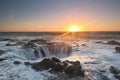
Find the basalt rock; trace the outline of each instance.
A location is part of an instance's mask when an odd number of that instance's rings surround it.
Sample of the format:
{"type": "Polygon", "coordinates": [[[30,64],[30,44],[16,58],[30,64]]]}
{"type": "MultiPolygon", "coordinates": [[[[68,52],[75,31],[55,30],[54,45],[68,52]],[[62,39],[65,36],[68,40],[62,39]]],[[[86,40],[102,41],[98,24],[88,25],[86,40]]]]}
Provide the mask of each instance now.
{"type": "Polygon", "coordinates": [[[25,42],[21,41],[16,42],[17,45],[25,45],[25,42]]]}
{"type": "Polygon", "coordinates": [[[119,80],[120,80],[120,74],[114,74],[114,77],[118,79],[119,80]]]}
{"type": "Polygon", "coordinates": [[[87,44],[81,44],[81,46],[87,46],[87,44]]]}
{"type": "Polygon", "coordinates": [[[120,45],[120,42],[114,41],[116,40],[110,40],[112,41],[108,41],[107,44],[114,45],[120,45]]]}
{"type": "Polygon", "coordinates": [[[115,68],[117,67],[111,66],[110,69],[111,73],[113,73],[114,77],[118,79],[119,80],[120,80],[120,69],[115,68]]]}
{"type": "Polygon", "coordinates": [[[47,56],[46,55],[45,51],[40,47],[40,51],[43,57],[47,56]]]}
{"type": "Polygon", "coordinates": [[[67,75],[71,77],[81,76],[85,76],[84,72],[83,71],[79,61],[69,61],[67,60],[62,62],[62,61],[54,57],[52,58],[43,59],[41,62],[39,62],[31,64],[32,68],[38,71],[41,70],[46,70],[50,69],[50,71],[58,73],[58,72],[62,73],[63,72],[67,75]]]}
{"type": "Polygon", "coordinates": [[[72,46],[63,42],[52,42],[45,40],[39,39],[35,39],[37,40],[32,40],[27,42],[23,47],[23,48],[28,49],[26,48],[33,49],[34,49],[33,55],[34,54],[36,58],[45,57],[50,55],[54,55],[58,57],[59,55],[63,54],[63,56],[66,55],[64,56],[69,56],[72,51],[72,46]]]}
{"type": "Polygon", "coordinates": [[[29,42],[24,45],[25,48],[32,48],[37,46],[33,43],[29,41],[29,42]]]}
{"type": "Polygon", "coordinates": [[[32,64],[32,68],[38,71],[39,70],[46,70],[52,68],[54,68],[56,64],[55,63],[55,62],[50,59],[45,59],[40,62],[32,64]]]}
{"type": "Polygon", "coordinates": [[[98,41],[94,43],[100,43],[104,44],[105,43],[101,41],[98,41]]]}
{"type": "Polygon", "coordinates": [[[116,52],[119,52],[120,54],[120,47],[115,47],[116,52]]]}
{"type": "Polygon", "coordinates": [[[16,46],[18,44],[13,43],[15,44],[11,43],[7,43],[6,46],[16,46]]]}
{"type": "Polygon", "coordinates": [[[18,42],[9,42],[5,45],[8,46],[14,46],[21,45],[25,45],[25,42],[21,41],[16,41],[18,42]]]}
{"type": "Polygon", "coordinates": [[[119,74],[120,72],[120,70],[113,66],[111,66],[110,69],[111,73],[115,74],[119,74]]]}
{"type": "Polygon", "coordinates": [[[80,76],[84,76],[84,73],[82,69],[81,70],[81,66],[73,65],[72,66],[68,66],[65,70],[65,73],[71,77],[80,76]]]}
{"type": "Polygon", "coordinates": [[[7,59],[1,58],[0,57],[0,61],[3,61],[7,59]]]}
{"type": "Polygon", "coordinates": [[[48,40],[41,39],[37,39],[35,40],[31,40],[28,42],[37,43],[46,43],[47,41],[48,40]]]}
{"type": "Polygon", "coordinates": [[[60,60],[55,57],[50,58],[53,60],[51,61],[58,62],[62,62],[60,60]]]}
{"type": "Polygon", "coordinates": [[[29,62],[24,62],[24,64],[27,66],[32,64],[29,62]]]}
{"type": "Polygon", "coordinates": [[[34,56],[38,58],[39,58],[39,53],[35,48],[34,52],[34,56]]]}
{"type": "Polygon", "coordinates": [[[63,71],[65,68],[65,66],[59,63],[56,63],[55,68],[54,66],[52,70],[56,72],[63,72],[63,71]]]}
{"type": "Polygon", "coordinates": [[[81,65],[79,61],[73,61],[65,60],[64,62],[63,60],[63,64],[66,66],[71,65],[76,65],[80,67],[82,69],[81,65]]]}
{"type": "Polygon", "coordinates": [[[4,54],[6,51],[2,50],[0,50],[0,55],[4,54]]]}
{"type": "Polygon", "coordinates": [[[13,63],[17,65],[21,63],[20,61],[14,61],[13,63]]]}

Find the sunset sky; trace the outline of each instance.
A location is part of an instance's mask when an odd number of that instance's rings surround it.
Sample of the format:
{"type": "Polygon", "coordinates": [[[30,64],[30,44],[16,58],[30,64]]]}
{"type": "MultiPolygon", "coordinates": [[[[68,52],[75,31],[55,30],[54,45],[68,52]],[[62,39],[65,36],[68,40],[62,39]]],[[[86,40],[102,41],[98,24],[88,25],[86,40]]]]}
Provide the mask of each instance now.
{"type": "Polygon", "coordinates": [[[72,25],[76,25],[79,27],[79,31],[120,31],[120,0],[0,0],[0,31],[4,32],[7,31],[49,31],[69,31],[70,26],[72,25]]]}

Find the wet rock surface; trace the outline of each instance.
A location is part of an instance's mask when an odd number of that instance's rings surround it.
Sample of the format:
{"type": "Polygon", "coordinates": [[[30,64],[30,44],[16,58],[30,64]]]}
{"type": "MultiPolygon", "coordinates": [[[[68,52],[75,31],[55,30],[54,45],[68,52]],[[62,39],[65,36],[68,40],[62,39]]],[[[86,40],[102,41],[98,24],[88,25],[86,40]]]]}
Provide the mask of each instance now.
{"type": "Polygon", "coordinates": [[[120,70],[113,66],[111,66],[110,69],[111,73],[118,74],[120,73],[120,70]]]}
{"type": "Polygon", "coordinates": [[[120,45],[120,42],[113,40],[109,41],[108,40],[107,44],[114,45],[120,45]]]}
{"type": "Polygon", "coordinates": [[[7,59],[1,58],[0,57],[0,61],[3,61],[7,59]]]}
{"type": "Polygon", "coordinates": [[[118,79],[119,80],[120,80],[120,74],[114,74],[114,77],[118,79]]]}
{"type": "Polygon", "coordinates": [[[21,41],[18,41],[14,42],[9,42],[4,46],[14,46],[21,45],[25,45],[25,42],[21,41]]]}
{"type": "Polygon", "coordinates": [[[2,50],[0,50],[0,55],[4,54],[6,51],[2,50]]]}
{"type": "Polygon", "coordinates": [[[119,52],[120,54],[120,47],[115,47],[116,52],[119,52]]]}
{"type": "Polygon", "coordinates": [[[29,62],[24,62],[24,64],[27,66],[32,64],[29,62]]]}
{"type": "Polygon", "coordinates": [[[77,65],[70,65],[72,66],[68,66],[65,70],[65,73],[71,77],[78,76],[84,76],[84,73],[82,69],[81,70],[81,66],[77,65]]]}
{"type": "Polygon", "coordinates": [[[31,64],[32,68],[38,71],[51,69],[50,72],[55,72],[56,73],[63,72],[70,77],[81,76],[85,76],[80,63],[79,61],[70,61],[66,60],[68,61],[63,61],[63,62],[60,60],[54,57],[52,58],[48,58],[44,59],[40,62],[35,63],[31,64]]]}
{"type": "Polygon", "coordinates": [[[120,42],[113,40],[107,42],[106,43],[101,41],[94,42],[96,43],[105,44],[114,45],[118,45],[119,47],[120,43],[120,42]]]}
{"type": "Polygon", "coordinates": [[[120,69],[117,68],[113,66],[110,67],[110,72],[113,73],[114,77],[118,79],[119,80],[120,80],[120,69]]]}
{"type": "Polygon", "coordinates": [[[24,48],[29,48],[34,50],[34,54],[37,58],[41,57],[45,57],[49,54],[50,55],[56,55],[56,56],[60,54],[64,54],[69,56],[72,51],[72,46],[63,42],[53,42],[46,40],[41,39],[37,39],[35,40],[31,40],[26,43],[23,47],[24,48]]]}
{"type": "Polygon", "coordinates": [[[13,63],[17,65],[21,64],[21,62],[19,61],[14,61],[13,63]]]}
{"type": "Polygon", "coordinates": [[[18,40],[16,39],[12,39],[7,38],[3,39],[0,39],[0,41],[12,41],[13,42],[18,40]]]}
{"type": "Polygon", "coordinates": [[[9,43],[7,43],[6,46],[16,46],[18,44],[13,43],[15,44],[9,43]]]}

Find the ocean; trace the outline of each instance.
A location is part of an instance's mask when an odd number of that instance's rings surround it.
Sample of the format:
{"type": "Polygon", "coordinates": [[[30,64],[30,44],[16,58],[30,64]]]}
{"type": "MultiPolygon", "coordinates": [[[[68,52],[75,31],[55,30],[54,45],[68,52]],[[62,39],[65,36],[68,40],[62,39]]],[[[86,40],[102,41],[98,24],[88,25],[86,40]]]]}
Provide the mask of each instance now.
{"type": "Polygon", "coordinates": [[[113,66],[117,68],[118,69],[120,69],[120,63],[119,59],[120,55],[120,52],[116,52],[115,47],[120,47],[119,42],[120,44],[120,32],[75,32],[77,33],[69,32],[0,32],[0,59],[4,59],[6,60],[0,61],[0,80],[89,80],[86,78],[91,77],[91,80],[119,80],[114,76],[115,74],[110,71],[110,67],[113,66]],[[53,57],[53,56],[58,58],[62,61],[68,60],[71,61],[80,61],[80,63],[84,70],[87,77],[83,79],[74,77],[65,79],[66,78],[58,78],[61,76],[57,76],[61,74],[53,73],[49,72],[49,70],[37,71],[33,70],[30,65],[28,66],[25,65],[24,62],[28,62],[33,63],[38,62],[44,59],[45,58],[49,58],[53,57]],[[14,61],[18,61],[21,63],[18,65],[14,64],[14,61]],[[29,44],[27,43],[31,41],[34,45],[29,44]],[[115,42],[111,44],[110,41],[111,41],[115,42]],[[37,52],[37,54],[34,53],[37,52]]]}
{"type": "MultiPolygon", "coordinates": [[[[80,38],[84,38],[97,39],[120,39],[120,32],[115,32],[111,31],[113,32],[109,32],[105,31],[107,32],[76,32],[76,37],[80,38]]],[[[61,35],[67,32],[0,32],[0,38],[8,37],[12,38],[10,37],[17,37],[21,36],[25,37],[23,36],[30,37],[37,37],[45,35],[48,36],[55,36],[53,35],[57,36],[55,35],[61,35]]]]}

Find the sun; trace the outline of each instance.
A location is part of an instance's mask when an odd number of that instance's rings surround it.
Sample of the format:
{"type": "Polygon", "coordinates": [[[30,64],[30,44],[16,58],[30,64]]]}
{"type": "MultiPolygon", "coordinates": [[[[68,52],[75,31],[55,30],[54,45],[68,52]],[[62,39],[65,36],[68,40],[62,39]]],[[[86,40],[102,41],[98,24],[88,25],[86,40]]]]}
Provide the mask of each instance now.
{"type": "Polygon", "coordinates": [[[76,25],[72,25],[71,27],[70,25],[69,31],[72,32],[76,32],[80,31],[80,27],[76,25]]]}

